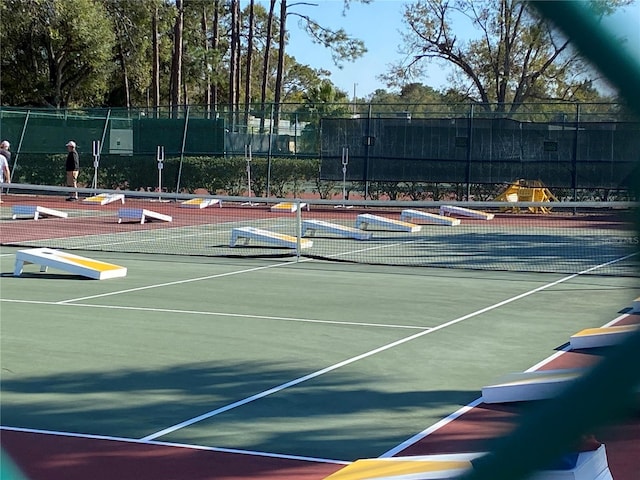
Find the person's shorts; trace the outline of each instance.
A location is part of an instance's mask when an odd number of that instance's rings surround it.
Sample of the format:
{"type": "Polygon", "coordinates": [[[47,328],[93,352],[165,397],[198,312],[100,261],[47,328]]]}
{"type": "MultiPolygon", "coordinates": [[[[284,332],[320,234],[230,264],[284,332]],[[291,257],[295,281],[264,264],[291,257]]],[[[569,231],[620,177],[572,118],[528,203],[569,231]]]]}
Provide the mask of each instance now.
{"type": "Polygon", "coordinates": [[[79,171],[67,171],[66,173],[67,185],[69,186],[73,186],[78,177],[79,171]]]}

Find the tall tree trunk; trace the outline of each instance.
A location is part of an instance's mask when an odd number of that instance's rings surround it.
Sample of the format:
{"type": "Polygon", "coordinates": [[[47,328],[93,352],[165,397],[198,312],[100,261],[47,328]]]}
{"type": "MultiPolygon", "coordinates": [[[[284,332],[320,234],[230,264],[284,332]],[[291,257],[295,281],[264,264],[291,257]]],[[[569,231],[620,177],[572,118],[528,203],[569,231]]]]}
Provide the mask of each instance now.
{"type": "Polygon", "coordinates": [[[154,110],[154,117],[158,117],[158,109],[160,105],[160,71],[159,62],[160,51],[159,44],[158,21],[159,14],[158,9],[158,4],[155,3],[152,19],[152,50],[153,48],[152,57],[152,98],[154,110]]]}
{"type": "Polygon", "coordinates": [[[285,62],[286,30],[287,4],[286,0],[281,0],[280,19],[279,45],[278,58],[274,98],[274,106],[273,131],[277,134],[279,123],[281,105],[280,105],[284,72],[285,62]]]}
{"type": "Polygon", "coordinates": [[[254,0],[251,0],[250,5],[248,28],[247,54],[245,78],[245,107],[244,124],[248,127],[251,99],[251,90],[252,68],[253,47],[254,27],[254,0]]]}
{"type": "Polygon", "coordinates": [[[182,71],[183,30],[184,26],[184,17],[183,0],[175,0],[177,10],[177,14],[174,27],[174,41],[172,62],[171,75],[171,96],[172,116],[177,118],[178,109],[181,103],[182,71]]]}
{"type": "Polygon", "coordinates": [[[265,129],[265,122],[266,114],[265,109],[266,95],[269,77],[268,78],[270,52],[271,48],[272,32],[273,20],[276,0],[270,0],[270,6],[269,10],[267,28],[265,48],[263,63],[260,104],[261,113],[260,126],[260,132],[263,133],[265,129]]]}
{"type": "Polygon", "coordinates": [[[238,0],[231,0],[231,27],[230,50],[229,79],[229,109],[232,121],[231,130],[235,131],[237,123],[236,119],[237,111],[235,100],[236,98],[236,73],[239,67],[237,63],[237,39],[239,35],[238,26],[238,0]]]}
{"type": "Polygon", "coordinates": [[[205,54],[204,71],[205,81],[204,90],[204,100],[206,113],[206,117],[210,119],[211,109],[211,71],[210,52],[208,36],[207,15],[207,4],[203,2],[201,16],[201,30],[203,41],[203,46],[205,54]]]}
{"type": "MultiPolygon", "coordinates": [[[[212,49],[217,55],[219,46],[219,22],[220,4],[220,0],[215,0],[214,5],[213,28],[211,41],[212,49]]],[[[218,82],[216,77],[213,83],[211,95],[211,100],[214,111],[218,111],[218,82]]],[[[216,59],[217,65],[220,61],[216,59]]]]}
{"type": "MultiPolygon", "coordinates": [[[[121,42],[122,40],[116,32],[116,34],[118,37],[118,54],[121,64],[123,79],[125,98],[125,104],[128,110],[131,106],[130,84],[129,84],[127,64],[125,56],[123,53],[122,44],[121,42]]],[[[116,31],[118,30],[116,27],[116,31]]]]}
{"type": "Polygon", "coordinates": [[[234,110],[236,113],[237,123],[239,123],[240,107],[240,88],[241,84],[240,80],[241,76],[241,31],[242,33],[241,24],[240,2],[238,0],[235,5],[236,11],[235,19],[236,25],[235,29],[236,33],[234,37],[235,45],[235,64],[236,66],[234,78],[234,110]]]}

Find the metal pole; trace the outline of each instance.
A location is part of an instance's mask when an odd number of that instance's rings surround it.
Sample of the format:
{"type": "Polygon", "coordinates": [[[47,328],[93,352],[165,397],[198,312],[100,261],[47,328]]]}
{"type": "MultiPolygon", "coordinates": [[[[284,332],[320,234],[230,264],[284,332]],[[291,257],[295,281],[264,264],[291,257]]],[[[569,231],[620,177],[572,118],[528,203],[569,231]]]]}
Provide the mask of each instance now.
{"type": "Polygon", "coordinates": [[[364,165],[364,170],[363,174],[365,183],[365,201],[369,196],[369,161],[371,142],[372,137],[371,134],[372,105],[370,103],[369,105],[366,128],[365,160],[364,165]]]}
{"type": "Polygon", "coordinates": [[[92,151],[94,159],[93,165],[94,169],[94,174],[93,178],[92,187],[97,192],[98,170],[99,162],[101,146],[101,142],[98,140],[94,140],[92,143],[92,151]]]}
{"type": "Polygon", "coordinates": [[[301,208],[301,204],[300,200],[296,200],[295,204],[296,206],[296,242],[297,240],[296,249],[296,261],[299,261],[301,256],[301,243],[302,227],[301,208]]]}
{"type": "Polygon", "coordinates": [[[97,153],[101,154],[101,150],[103,145],[104,145],[106,134],[108,127],[110,119],[111,109],[109,109],[106,116],[105,125],[103,129],[103,131],[100,143],[100,151],[97,153]]]}
{"type": "Polygon", "coordinates": [[[471,179],[471,155],[473,136],[473,127],[474,107],[471,103],[468,118],[467,145],[466,160],[467,164],[465,173],[467,186],[466,197],[467,201],[470,201],[471,179]]]}
{"type": "Polygon", "coordinates": [[[266,195],[267,198],[270,197],[270,188],[271,166],[272,145],[273,127],[273,119],[274,107],[272,102],[271,104],[269,130],[268,153],[268,163],[266,195]]]}
{"type": "Polygon", "coordinates": [[[187,106],[185,117],[185,121],[183,131],[182,145],[181,148],[180,161],[178,174],[175,195],[178,196],[181,179],[181,174],[183,166],[184,152],[185,151],[186,139],[188,130],[189,110],[190,106],[187,106]]]}
{"type": "MultiPolygon", "coordinates": [[[[245,144],[245,157],[247,165],[246,167],[247,175],[248,197],[251,198],[251,169],[252,153],[251,144],[245,144]]],[[[254,205],[250,199],[249,202],[244,203],[244,205],[254,206],[254,205]]]]}
{"type": "Polygon", "coordinates": [[[571,179],[573,195],[573,200],[577,202],[577,174],[578,152],[579,134],[580,112],[580,105],[576,103],[575,120],[575,126],[572,157],[572,177],[571,179]]]}
{"type": "Polygon", "coordinates": [[[343,183],[343,201],[346,201],[346,176],[349,159],[348,147],[343,147],[342,152],[342,161],[343,183]]]}
{"type": "Polygon", "coordinates": [[[157,159],[158,177],[158,188],[159,196],[158,201],[162,201],[162,176],[163,162],[165,157],[164,146],[159,145],[157,148],[157,154],[156,161],[157,159]]]}

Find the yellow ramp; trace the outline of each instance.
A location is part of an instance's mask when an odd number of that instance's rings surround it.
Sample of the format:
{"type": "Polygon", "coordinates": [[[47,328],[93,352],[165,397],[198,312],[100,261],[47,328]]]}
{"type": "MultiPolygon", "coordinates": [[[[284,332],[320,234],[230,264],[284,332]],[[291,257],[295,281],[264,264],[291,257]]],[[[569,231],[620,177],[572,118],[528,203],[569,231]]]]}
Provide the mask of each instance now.
{"type": "Polygon", "coordinates": [[[621,326],[615,326],[585,329],[578,332],[571,336],[570,341],[570,345],[571,349],[580,349],[597,348],[616,345],[624,340],[627,336],[640,329],[640,325],[623,325],[621,326]]]}
{"type": "MultiPolygon", "coordinates": [[[[368,459],[358,460],[329,476],[325,480],[446,480],[456,479],[474,469],[471,461],[486,454],[482,452],[466,453],[368,459]]],[[[560,470],[538,470],[531,478],[535,480],[613,480],[608,464],[605,445],[601,445],[597,450],[578,452],[573,466],[560,470]]]]}
{"type": "Polygon", "coordinates": [[[365,480],[386,479],[390,480],[419,479],[423,480],[438,479],[453,479],[472,469],[471,460],[483,454],[475,453],[469,454],[453,454],[407,457],[398,457],[358,460],[326,478],[325,480],[365,480]]]}

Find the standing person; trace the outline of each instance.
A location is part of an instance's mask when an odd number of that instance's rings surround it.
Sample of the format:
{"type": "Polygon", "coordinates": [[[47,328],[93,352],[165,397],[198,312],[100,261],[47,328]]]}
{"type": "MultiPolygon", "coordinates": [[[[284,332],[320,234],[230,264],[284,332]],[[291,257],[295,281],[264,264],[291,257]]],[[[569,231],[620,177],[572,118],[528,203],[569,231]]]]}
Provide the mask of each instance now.
{"type": "MultiPolygon", "coordinates": [[[[68,152],[66,163],[66,182],[67,186],[77,188],[77,180],[79,172],[79,155],[76,149],[76,143],[72,140],[66,144],[68,152]]],[[[74,201],[78,200],[78,195],[77,190],[73,192],[70,192],[70,196],[65,200],[70,201],[74,201]]]]}
{"type": "MultiPolygon", "coordinates": [[[[9,149],[11,144],[6,140],[0,142],[0,183],[10,183],[11,178],[9,167],[9,163],[11,156],[9,149]]],[[[3,190],[0,187],[0,196],[3,190]]],[[[0,204],[2,201],[0,198],[0,204]]]]}

